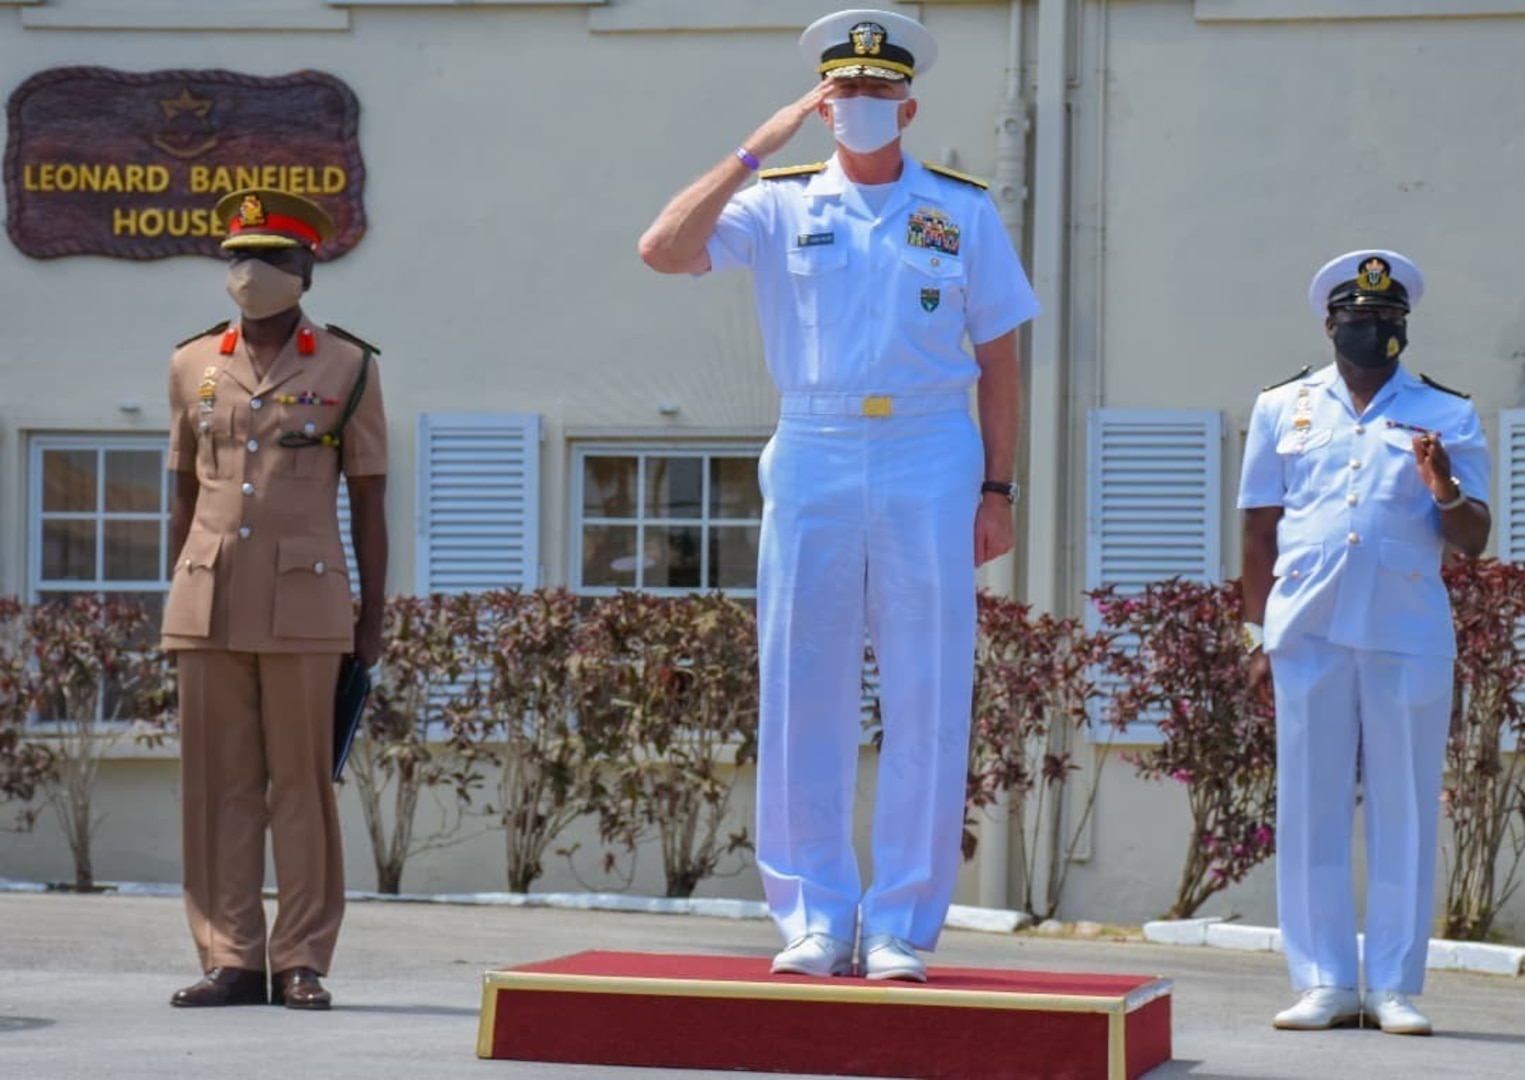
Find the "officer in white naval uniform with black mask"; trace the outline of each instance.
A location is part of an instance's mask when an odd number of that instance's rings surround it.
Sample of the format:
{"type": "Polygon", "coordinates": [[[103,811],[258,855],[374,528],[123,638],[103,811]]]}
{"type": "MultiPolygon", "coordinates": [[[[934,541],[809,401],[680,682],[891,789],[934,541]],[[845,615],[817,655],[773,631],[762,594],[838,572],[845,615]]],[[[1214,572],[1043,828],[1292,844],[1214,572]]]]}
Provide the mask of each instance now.
{"type": "Polygon", "coordinates": [[[757,857],[768,903],[786,943],[773,971],[822,976],[853,973],[855,939],[861,933],[858,967],[867,978],[925,980],[920,950],[934,949],[951,899],[959,862],[972,697],[976,566],[1013,547],[1014,461],[1021,389],[1016,328],[1039,313],[1038,303],[983,184],[906,157],[899,136],[917,113],[910,82],[933,65],[936,43],[920,24],[896,13],[858,9],[829,15],[806,28],[799,47],[821,79],[811,91],[770,118],[734,152],[671,201],[641,239],[641,257],[659,272],[695,274],[742,265],[752,269],[767,364],[780,395],[780,422],[759,463],[764,509],[758,572],[761,698],[757,857]],[[878,658],[883,735],[872,836],[873,880],[863,888],[852,844],[852,812],[860,741],[861,659],[866,627],[878,658]],[[824,164],[762,171],[756,186],[740,190],[763,160],[782,148],[813,113],[834,130],[837,152],[824,164]],[[976,387],[980,427],[969,416],[969,387],[976,387]]]}
{"type": "Polygon", "coordinates": [[[1477,413],[1467,398],[1401,366],[1408,314],[1423,292],[1423,279],[1411,260],[1391,251],[1367,250],[1340,256],[1315,274],[1309,299],[1334,345],[1335,363],[1265,390],[1254,405],[1248,431],[1239,498],[1245,517],[1243,575],[1251,685],[1274,684],[1278,748],[1277,863],[1279,921],[1298,1002],[1274,1017],[1279,1029],[1308,1030],[1359,1023],[1363,1013],[1389,1034],[1430,1034],[1431,1024],[1408,998],[1422,991],[1432,911],[1439,797],[1453,690],[1454,630],[1440,567],[1446,546],[1477,556],[1488,542],[1490,460],[1477,413]],[[1364,965],[1359,960],[1350,861],[1359,752],[1368,874],[1364,965]],[[1366,995],[1357,996],[1358,969],[1364,966],[1366,995]]]}

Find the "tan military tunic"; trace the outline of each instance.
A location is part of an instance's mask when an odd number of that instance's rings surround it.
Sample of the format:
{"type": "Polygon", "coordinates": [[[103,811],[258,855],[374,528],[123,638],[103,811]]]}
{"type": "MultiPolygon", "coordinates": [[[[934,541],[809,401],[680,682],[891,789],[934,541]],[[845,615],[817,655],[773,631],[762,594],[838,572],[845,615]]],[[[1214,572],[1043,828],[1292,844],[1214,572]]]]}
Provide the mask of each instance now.
{"type": "Polygon", "coordinates": [[[166,650],[212,649],[240,652],[349,652],[353,646],[354,611],[336,513],[339,477],[386,474],[387,443],[380,374],[373,356],[364,394],[344,430],[340,446],[282,447],[279,439],[288,432],[320,436],[337,424],[360,369],[362,350],[355,343],[305,320],[262,380],[257,380],[245,345],[236,328],[196,339],[179,348],[172,357],[169,393],[172,421],[168,466],[172,471],[196,473],[201,484],[193,524],[175,565],[163,623],[163,645],[166,650]],[[310,335],[311,355],[302,355],[304,336],[310,335]]]}
{"type": "Polygon", "coordinates": [[[339,476],[384,475],[388,460],[380,375],[373,358],[362,397],[335,446],[281,446],[287,432],[319,438],[337,426],[361,367],[362,350],[354,342],[303,320],[262,381],[257,379],[238,329],[214,332],[181,346],[172,357],[169,393],[173,419],[168,467],[199,478],[194,522],[176,562],[163,624],[163,647],[179,652],[184,902],[203,971],[219,965],[280,972],[302,966],[328,972],[343,916],[344,890],[341,830],[331,774],[334,696],[340,656],[353,648],[354,611],[336,513],[339,476]],[[261,897],[267,828],[273,839],[279,910],[268,935],[261,897]]]}

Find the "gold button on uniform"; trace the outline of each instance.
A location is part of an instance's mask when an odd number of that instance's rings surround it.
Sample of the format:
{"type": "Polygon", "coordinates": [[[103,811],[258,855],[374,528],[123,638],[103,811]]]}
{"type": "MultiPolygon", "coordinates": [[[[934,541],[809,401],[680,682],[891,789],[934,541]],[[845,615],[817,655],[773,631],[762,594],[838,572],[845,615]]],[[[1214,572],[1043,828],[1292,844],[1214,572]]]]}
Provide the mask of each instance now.
{"type": "Polygon", "coordinates": [[[1361,460],[1353,458],[1350,462],[1350,469],[1359,469],[1361,466],[1361,460]]]}
{"type": "Polygon", "coordinates": [[[1359,534],[1352,532],[1347,535],[1347,542],[1353,545],[1359,543],[1360,539],[1359,534]]]}
{"type": "Polygon", "coordinates": [[[1364,425],[1359,423],[1355,425],[1354,430],[1356,434],[1364,434],[1365,429],[1364,425]]]}
{"type": "Polygon", "coordinates": [[[258,440],[250,439],[247,443],[247,448],[249,452],[256,452],[259,448],[258,440]]]}
{"type": "Polygon", "coordinates": [[[258,410],[262,408],[263,403],[262,399],[256,397],[256,398],[251,399],[250,404],[251,409],[258,410]]]}
{"type": "Polygon", "coordinates": [[[238,534],[240,538],[248,538],[251,533],[251,529],[247,526],[243,526],[238,529],[238,534]]]}
{"type": "Polygon", "coordinates": [[[325,574],[326,569],[326,563],[320,560],[314,563],[314,572],[319,575],[325,574]]]}
{"type": "Polygon", "coordinates": [[[1348,505],[1353,506],[1357,505],[1359,501],[1358,495],[1352,493],[1347,496],[1346,501],[1348,505]]]}
{"type": "Polygon", "coordinates": [[[245,482],[241,489],[244,495],[249,496],[255,494],[255,486],[251,483],[245,482]]]}

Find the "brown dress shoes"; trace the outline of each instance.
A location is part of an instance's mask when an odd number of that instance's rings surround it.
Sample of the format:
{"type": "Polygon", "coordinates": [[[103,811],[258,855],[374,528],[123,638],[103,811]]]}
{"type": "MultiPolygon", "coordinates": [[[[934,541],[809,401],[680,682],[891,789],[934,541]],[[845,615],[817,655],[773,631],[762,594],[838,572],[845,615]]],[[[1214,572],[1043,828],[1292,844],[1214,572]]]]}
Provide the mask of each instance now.
{"type": "Polygon", "coordinates": [[[265,971],[220,966],[210,969],[197,983],[177,991],[171,998],[172,1005],[182,1007],[217,1007],[243,1005],[265,1005],[268,1001],[265,971]]]}
{"type": "Polygon", "coordinates": [[[271,1003],[294,1009],[327,1010],[331,1005],[331,994],[321,985],[319,973],[312,968],[299,967],[276,973],[272,979],[271,1003]]]}

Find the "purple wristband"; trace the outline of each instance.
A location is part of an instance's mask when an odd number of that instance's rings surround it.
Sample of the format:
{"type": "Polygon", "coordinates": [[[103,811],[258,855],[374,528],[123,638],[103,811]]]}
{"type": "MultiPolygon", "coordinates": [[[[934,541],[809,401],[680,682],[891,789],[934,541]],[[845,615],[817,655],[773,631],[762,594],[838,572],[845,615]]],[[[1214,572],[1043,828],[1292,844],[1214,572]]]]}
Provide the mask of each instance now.
{"type": "Polygon", "coordinates": [[[735,156],[751,171],[755,172],[760,168],[761,162],[743,146],[738,146],[735,152],[735,156]]]}

